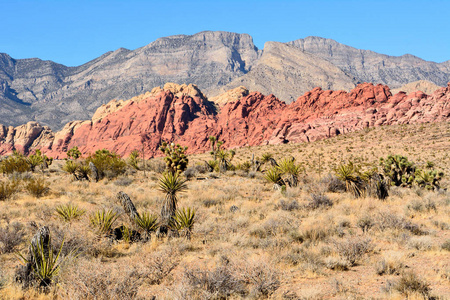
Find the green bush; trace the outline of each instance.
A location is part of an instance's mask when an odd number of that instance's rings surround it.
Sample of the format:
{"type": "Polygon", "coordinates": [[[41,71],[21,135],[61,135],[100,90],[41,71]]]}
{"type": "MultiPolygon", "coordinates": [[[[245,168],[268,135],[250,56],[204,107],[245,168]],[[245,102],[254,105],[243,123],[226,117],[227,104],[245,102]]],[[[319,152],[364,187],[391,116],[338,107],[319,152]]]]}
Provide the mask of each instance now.
{"type": "Polygon", "coordinates": [[[100,179],[105,177],[112,178],[116,177],[126,172],[126,162],[118,155],[105,149],[101,149],[103,150],[98,150],[93,154],[86,158],[86,165],[88,165],[91,161],[95,166],[97,168],[100,179]]]}
{"type": "Polygon", "coordinates": [[[9,181],[0,181],[0,201],[4,201],[10,199],[14,194],[18,192],[20,188],[20,184],[19,183],[17,180],[11,180],[9,181]]]}
{"type": "Polygon", "coordinates": [[[139,170],[139,155],[140,155],[138,151],[136,150],[135,150],[131,152],[128,158],[128,162],[130,166],[137,170],[139,170]]]}
{"type": "Polygon", "coordinates": [[[415,176],[414,183],[418,185],[419,187],[424,188],[428,190],[438,190],[440,187],[440,181],[444,175],[443,171],[431,170],[430,169],[426,170],[417,169],[415,172],[415,176]]]}
{"type": "Polygon", "coordinates": [[[23,155],[16,151],[14,151],[12,155],[7,158],[2,160],[0,163],[0,171],[4,174],[11,174],[15,172],[22,173],[26,172],[30,170],[30,166],[27,161],[27,158],[23,155]]]}

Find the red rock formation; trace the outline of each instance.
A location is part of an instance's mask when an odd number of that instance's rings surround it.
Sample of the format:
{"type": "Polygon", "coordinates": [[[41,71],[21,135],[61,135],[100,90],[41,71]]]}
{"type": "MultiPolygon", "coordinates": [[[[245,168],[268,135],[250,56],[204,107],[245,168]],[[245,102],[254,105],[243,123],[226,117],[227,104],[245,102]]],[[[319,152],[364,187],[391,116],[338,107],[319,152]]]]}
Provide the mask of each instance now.
{"type": "Polygon", "coordinates": [[[118,108],[106,113],[103,107],[101,116],[90,121],[76,121],[67,124],[63,130],[54,134],[48,127],[43,127],[34,122],[14,128],[0,125],[0,154],[6,154],[16,150],[27,152],[38,148],[48,155],[57,158],[64,158],[67,150],[76,145],[84,155],[105,148],[125,156],[135,149],[142,149],[144,144],[147,153],[159,156],[158,146],[162,140],[171,141],[187,146],[190,154],[209,150],[208,136],[215,135],[225,142],[225,146],[230,148],[255,145],[304,142],[312,141],[374,126],[415,123],[448,121],[450,117],[450,82],[447,87],[439,89],[431,95],[415,92],[408,95],[402,92],[392,95],[387,86],[365,83],[359,85],[350,92],[324,90],[316,88],[308,92],[288,106],[273,95],[265,96],[257,92],[253,92],[246,96],[224,104],[217,113],[213,104],[205,99],[202,93],[186,93],[170,88],[155,92],[135,100],[126,101],[118,108]]]}

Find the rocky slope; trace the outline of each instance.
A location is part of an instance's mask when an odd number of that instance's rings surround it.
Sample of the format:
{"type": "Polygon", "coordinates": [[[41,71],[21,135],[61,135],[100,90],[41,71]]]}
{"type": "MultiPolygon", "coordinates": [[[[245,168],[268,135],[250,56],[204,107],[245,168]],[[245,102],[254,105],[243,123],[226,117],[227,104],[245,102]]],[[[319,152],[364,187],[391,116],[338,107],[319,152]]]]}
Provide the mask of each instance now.
{"type": "Polygon", "coordinates": [[[317,87],[306,93],[291,104],[287,104],[272,95],[266,96],[258,92],[253,92],[234,101],[227,101],[218,111],[212,102],[208,101],[196,86],[168,84],[147,95],[126,101],[118,105],[114,102],[99,108],[96,119],[85,121],[69,122],[61,131],[54,133],[47,127],[32,122],[15,128],[0,125],[0,154],[6,154],[15,149],[26,153],[39,149],[51,156],[63,159],[67,150],[74,146],[78,146],[84,155],[105,148],[125,156],[135,149],[146,148],[146,153],[159,156],[158,145],[163,141],[172,141],[188,146],[188,153],[208,151],[209,147],[208,137],[214,135],[225,142],[224,146],[231,148],[246,146],[299,142],[308,142],[374,126],[428,122],[450,121],[450,82],[446,88],[440,88],[431,95],[427,95],[419,91],[408,94],[402,92],[392,95],[387,85],[359,84],[351,92],[326,90],[317,87]]]}
{"type": "Polygon", "coordinates": [[[397,93],[401,91],[402,91],[408,94],[415,91],[420,91],[427,94],[431,94],[438,89],[442,87],[435,84],[429,81],[424,80],[420,80],[418,81],[412,82],[402,86],[402,87],[396,89],[392,89],[391,92],[393,93],[397,93]]]}
{"type": "Polygon", "coordinates": [[[291,103],[301,94],[318,86],[324,89],[349,90],[355,86],[353,79],[348,76],[341,70],[326,60],[302,51],[295,47],[286,44],[274,42],[267,42],[264,47],[263,54],[252,69],[246,74],[237,78],[219,90],[222,92],[237,86],[244,86],[253,91],[258,91],[264,94],[273,94],[287,103],[291,103]]]}
{"type": "Polygon", "coordinates": [[[444,87],[450,79],[450,61],[439,64],[425,61],[410,55],[392,57],[370,51],[356,49],[327,39],[311,37],[293,42],[289,45],[269,41],[261,51],[257,49],[249,35],[225,32],[203,32],[192,35],[179,35],[161,38],[137,50],[120,49],[105,54],[81,66],[71,67],[35,58],[29,59],[13,59],[9,55],[0,53],[0,123],[16,126],[29,121],[36,121],[57,130],[73,120],[89,119],[100,105],[108,103],[112,99],[130,99],[166,82],[195,83],[207,96],[216,96],[229,89],[233,89],[243,85],[251,91],[259,91],[265,94],[274,94],[280,99],[288,103],[293,101],[299,95],[317,86],[323,89],[351,89],[359,82],[383,83],[395,88],[416,80],[428,80],[444,87]]]}
{"type": "Polygon", "coordinates": [[[381,54],[368,50],[357,49],[337,42],[331,39],[327,39],[319,37],[308,37],[306,38],[293,41],[289,43],[303,51],[310,53],[327,60],[354,78],[359,82],[369,82],[386,84],[393,88],[397,88],[407,83],[422,80],[427,80],[444,87],[450,80],[450,61],[438,63],[423,60],[413,55],[407,54],[398,57],[381,54]]]}

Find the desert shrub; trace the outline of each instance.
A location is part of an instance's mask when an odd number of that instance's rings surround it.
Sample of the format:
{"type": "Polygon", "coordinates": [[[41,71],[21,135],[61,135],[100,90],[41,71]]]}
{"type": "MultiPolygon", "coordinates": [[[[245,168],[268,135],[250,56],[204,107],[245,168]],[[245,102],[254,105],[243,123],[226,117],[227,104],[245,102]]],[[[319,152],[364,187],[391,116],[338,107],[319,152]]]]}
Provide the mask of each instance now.
{"type": "Polygon", "coordinates": [[[245,296],[247,293],[244,282],[238,277],[236,275],[231,269],[229,265],[222,265],[224,266],[219,266],[212,270],[203,270],[198,268],[190,269],[185,268],[184,273],[184,278],[186,278],[188,283],[194,290],[190,293],[199,296],[204,299],[227,299],[233,296],[245,296]]]}
{"type": "Polygon", "coordinates": [[[295,199],[291,201],[290,202],[282,199],[278,201],[278,207],[282,209],[282,210],[289,211],[297,210],[301,209],[300,205],[298,203],[295,199]]]}
{"type": "Polygon", "coordinates": [[[348,262],[350,266],[354,266],[364,255],[372,250],[373,246],[369,238],[352,237],[341,241],[334,241],[334,246],[337,253],[344,259],[348,262]]]}
{"type": "Polygon", "coordinates": [[[335,193],[340,192],[344,192],[346,189],[345,184],[336,176],[332,174],[328,174],[328,175],[322,178],[321,177],[320,183],[324,186],[326,191],[335,193]]]}
{"type": "Polygon", "coordinates": [[[76,204],[69,203],[67,204],[60,205],[55,208],[55,210],[58,216],[62,218],[64,221],[69,222],[82,216],[85,212],[85,210],[79,208],[76,204]]]}
{"type": "Polygon", "coordinates": [[[335,226],[327,226],[318,221],[314,223],[303,227],[293,239],[303,242],[310,242],[314,244],[318,243],[319,241],[323,241],[327,238],[337,233],[335,226]]]}
{"type": "Polygon", "coordinates": [[[126,163],[120,156],[105,149],[101,149],[103,150],[98,150],[93,154],[86,158],[86,164],[93,163],[97,169],[100,179],[106,177],[110,179],[122,174],[126,172],[126,163]]]}
{"type": "Polygon", "coordinates": [[[375,270],[378,275],[399,275],[401,272],[405,267],[401,257],[391,256],[385,256],[376,262],[375,266],[375,270]]]}
{"type": "Polygon", "coordinates": [[[365,216],[361,216],[357,221],[357,223],[356,225],[365,233],[372,228],[375,224],[371,216],[367,215],[363,215],[365,216]]]}
{"type": "Polygon", "coordinates": [[[256,298],[266,298],[271,296],[281,285],[280,279],[280,275],[279,271],[275,268],[273,264],[270,264],[264,261],[251,261],[243,264],[239,272],[241,278],[246,284],[250,284],[251,288],[250,294],[256,298]]]}
{"type": "Polygon", "coordinates": [[[235,170],[241,170],[247,172],[251,169],[251,163],[248,161],[244,161],[246,162],[236,164],[235,168],[237,169],[235,170]]]}
{"type": "Polygon", "coordinates": [[[149,170],[158,173],[162,173],[165,171],[166,165],[160,158],[156,158],[152,159],[147,162],[147,166],[149,170]]]}
{"type": "Polygon", "coordinates": [[[129,186],[133,181],[133,179],[129,177],[120,177],[116,179],[113,183],[114,185],[119,186],[129,186]]]}
{"type": "Polygon", "coordinates": [[[314,210],[314,209],[323,208],[328,208],[332,206],[334,204],[333,203],[329,198],[329,197],[324,194],[318,193],[320,194],[313,193],[310,195],[310,199],[308,204],[307,205],[308,208],[314,210]]]}
{"type": "Polygon", "coordinates": [[[4,227],[0,227],[0,252],[1,254],[14,252],[19,245],[24,241],[25,232],[24,227],[19,223],[16,222],[9,224],[4,227]]]}
{"type": "Polygon", "coordinates": [[[420,251],[424,251],[431,250],[433,247],[434,246],[431,238],[427,236],[422,236],[418,237],[413,237],[410,239],[409,240],[407,246],[411,249],[415,249],[420,251]]]}
{"type": "Polygon", "coordinates": [[[184,175],[188,180],[196,176],[197,176],[198,171],[197,170],[195,167],[190,167],[186,169],[183,174],[184,174],[184,175]]]}
{"type": "Polygon", "coordinates": [[[12,155],[0,161],[0,172],[4,174],[11,174],[15,172],[19,173],[23,173],[29,171],[30,167],[25,156],[16,151],[14,151],[12,155]]]}
{"type": "Polygon", "coordinates": [[[429,297],[429,293],[430,289],[428,283],[418,277],[415,273],[411,272],[403,273],[398,281],[394,286],[395,290],[399,291],[402,294],[408,297],[415,293],[419,294],[426,299],[430,298],[429,297]]]}
{"type": "Polygon", "coordinates": [[[150,269],[151,271],[148,277],[150,284],[154,285],[158,285],[179,265],[180,261],[180,256],[178,252],[171,248],[167,249],[152,253],[149,257],[145,257],[145,261],[146,267],[150,269]]]}
{"type": "Polygon", "coordinates": [[[366,172],[366,194],[369,196],[375,197],[381,200],[385,200],[389,195],[389,185],[387,181],[384,177],[383,175],[379,174],[374,171],[374,172],[368,171],[370,172],[366,172]]]}
{"type": "Polygon", "coordinates": [[[385,159],[380,157],[380,164],[382,168],[384,173],[390,180],[392,185],[399,186],[411,186],[414,180],[415,167],[413,163],[407,160],[409,158],[399,155],[390,155],[385,159]]]}
{"type": "Polygon", "coordinates": [[[415,235],[422,235],[427,233],[423,232],[418,225],[406,220],[402,217],[399,216],[386,210],[385,211],[381,211],[375,216],[377,228],[381,231],[385,231],[389,229],[396,230],[405,230],[409,231],[415,235]]]}
{"type": "Polygon", "coordinates": [[[20,190],[20,185],[18,181],[16,180],[10,180],[8,181],[0,181],[0,201],[4,201],[9,199],[20,190]]]}
{"type": "Polygon", "coordinates": [[[448,251],[450,251],[450,239],[447,239],[446,241],[442,243],[441,248],[442,249],[448,251]]]}
{"type": "Polygon", "coordinates": [[[282,176],[282,172],[276,167],[270,167],[264,174],[264,178],[268,181],[274,184],[273,189],[275,190],[280,190],[282,186],[285,186],[285,183],[281,176],[282,176]]]}
{"type": "Polygon", "coordinates": [[[343,271],[348,270],[350,266],[348,261],[339,257],[327,257],[324,262],[327,269],[329,269],[337,271],[343,271]]]}
{"type": "Polygon", "coordinates": [[[61,275],[61,279],[59,284],[61,287],[58,291],[60,297],[64,299],[72,299],[76,300],[87,299],[96,299],[100,300],[117,299],[136,299],[140,287],[144,282],[150,272],[150,270],[128,261],[126,266],[116,264],[104,263],[98,260],[86,259],[79,259],[75,265],[71,266],[70,270],[65,270],[61,275]]]}
{"type": "Polygon", "coordinates": [[[44,196],[49,193],[50,189],[49,186],[51,185],[42,177],[38,177],[30,180],[25,183],[24,188],[27,192],[37,198],[44,196]]]}

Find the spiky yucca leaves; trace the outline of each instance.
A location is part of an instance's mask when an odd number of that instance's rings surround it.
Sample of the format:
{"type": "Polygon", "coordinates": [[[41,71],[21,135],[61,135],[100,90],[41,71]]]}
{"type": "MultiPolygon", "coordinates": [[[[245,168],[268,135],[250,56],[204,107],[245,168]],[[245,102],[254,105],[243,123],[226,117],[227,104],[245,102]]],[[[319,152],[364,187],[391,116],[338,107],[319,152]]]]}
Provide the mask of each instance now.
{"type": "Polygon", "coordinates": [[[175,145],[174,143],[169,144],[164,141],[159,149],[165,154],[164,160],[166,164],[166,170],[173,174],[177,173],[179,174],[186,170],[188,163],[188,159],[185,153],[188,147],[183,147],[178,144],[175,145]]]}
{"type": "Polygon", "coordinates": [[[67,203],[69,204],[66,204],[60,205],[55,208],[57,215],[61,217],[64,221],[69,222],[80,217],[85,214],[85,210],[81,209],[75,204],[67,203]]]}
{"type": "Polygon", "coordinates": [[[224,172],[229,169],[230,169],[231,165],[231,162],[235,155],[235,151],[233,150],[229,150],[229,151],[225,149],[217,149],[216,154],[217,159],[219,166],[219,170],[220,172],[224,172]]]}
{"type": "Polygon", "coordinates": [[[408,161],[407,157],[399,155],[390,155],[385,159],[380,157],[380,165],[382,166],[384,174],[391,180],[391,184],[397,186],[411,186],[414,180],[415,167],[413,163],[408,161]]]}
{"type": "Polygon", "coordinates": [[[139,170],[139,165],[138,167],[139,162],[139,158],[140,154],[137,150],[135,150],[131,152],[128,159],[128,162],[130,166],[137,170],[139,170]]]}
{"type": "Polygon", "coordinates": [[[135,223],[143,230],[148,234],[149,234],[157,229],[158,225],[158,219],[157,215],[150,214],[150,213],[145,212],[136,217],[135,219],[135,223]]]}
{"type": "Polygon", "coordinates": [[[16,193],[19,191],[20,184],[19,183],[17,180],[11,180],[9,181],[0,181],[0,201],[4,201],[9,199],[10,198],[16,193]]]}
{"type": "Polygon", "coordinates": [[[23,260],[24,263],[31,263],[31,265],[35,279],[39,284],[40,287],[47,287],[51,284],[53,279],[57,276],[60,270],[61,264],[66,260],[60,258],[64,243],[64,239],[55,255],[53,251],[52,252],[51,237],[49,235],[48,246],[44,244],[44,240],[40,239],[36,245],[32,243],[30,244],[31,256],[31,260],[28,260],[25,256],[18,252],[19,257],[23,260]]]}
{"type": "Polygon", "coordinates": [[[31,171],[34,172],[36,167],[40,165],[44,162],[44,158],[40,155],[40,151],[33,155],[30,155],[26,160],[29,166],[31,171]]]}
{"type": "Polygon", "coordinates": [[[359,167],[355,166],[351,161],[346,164],[340,164],[338,167],[334,169],[335,174],[339,179],[345,183],[346,189],[347,191],[352,193],[355,197],[359,197],[363,196],[365,186],[364,181],[360,178],[359,173],[359,167]]]}
{"type": "Polygon", "coordinates": [[[284,158],[286,159],[282,159],[279,163],[278,169],[280,170],[281,174],[285,176],[287,178],[283,180],[288,183],[288,185],[292,187],[296,187],[298,184],[298,177],[301,173],[302,169],[300,165],[295,164],[295,159],[290,159],[284,158]]]}
{"type": "Polygon", "coordinates": [[[184,208],[180,210],[177,210],[175,216],[174,216],[170,225],[175,229],[179,231],[181,231],[182,235],[189,239],[191,238],[191,236],[195,222],[195,209],[188,208],[186,209],[184,208]]]}
{"type": "Polygon", "coordinates": [[[370,196],[376,197],[381,200],[383,200],[387,198],[389,194],[389,186],[383,175],[379,174],[375,172],[370,174],[370,176],[367,176],[367,172],[363,173],[366,177],[363,176],[363,180],[365,180],[366,184],[366,193],[370,196]]]}
{"type": "Polygon", "coordinates": [[[440,181],[444,175],[445,174],[441,171],[433,170],[422,170],[418,169],[415,173],[415,183],[422,188],[424,188],[428,190],[438,190],[440,187],[440,181]]]}
{"type": "Polygon", "coordinates": [[[275,167],[270,167],[264,174],[264,178],[268,181],[274,184],[273,189],[276,190],[280,190],[282,186],[285,186],[285,183],[281,177],[282,173],[279,168],[275,167]]]}
{"type": "Polygon", "coordinates": [[[79,166],[77,162],[71,160],[67,160],[63,166],[62,169],[66,172],[72,175],[74,175],[73,176],[75,180],[79,180],[78,175],[78,170],[79,166]]]}
{"type": "Polygon", "coordinates": [[[209,140],[211,144],[211,154],[213,157],[215,162],[216,158],[217,160],[216,153],[217,148],[215,147],[217,139],[215,136],[211,136],[210,135],[209,140]]]}
{"type": "Polygon", "coordinates": [[[110,233],[113,224],[118,217],[117,213],[112,210],[101,210],[103,211],[98,211],[94,213],[90,216],[90,221],[91,223],[96,229],[99,234],[106,234],[110,233]]]}
{"type": "Polygon", "coordinates": [[[160,177],[159,182],[159,190],[166,194],[162,207],[161,212],[161,226],[168,226],[170,221],[176,213],[178,199],[177,194],[186,190],[187,189],[186,180],[184,179],[177,173],[166,172],[160,177]]]}
{"type": "Polygon", "coordinates": [[[219,165],[217,160],[210,160],[206,162],[206,163],[209,168],[211,172],[214,171],[218,171],[219,169],[219,165]]]}
{"type": "Polygon", "coordinates": [[[84,179],[89,180],[89,176],[91,173],[91,169],[89,165],[85,163],[80,163],[78,166],[77,172],[77,176],[80,180],[84,179]]]}
{"type": "Polygon", "coordinates": [[[270,162],[270,161],[273,157],[273,154],[266,152],[268,153],[263,153],[261,157],[261,162],[264,164],[270,162]]]}

